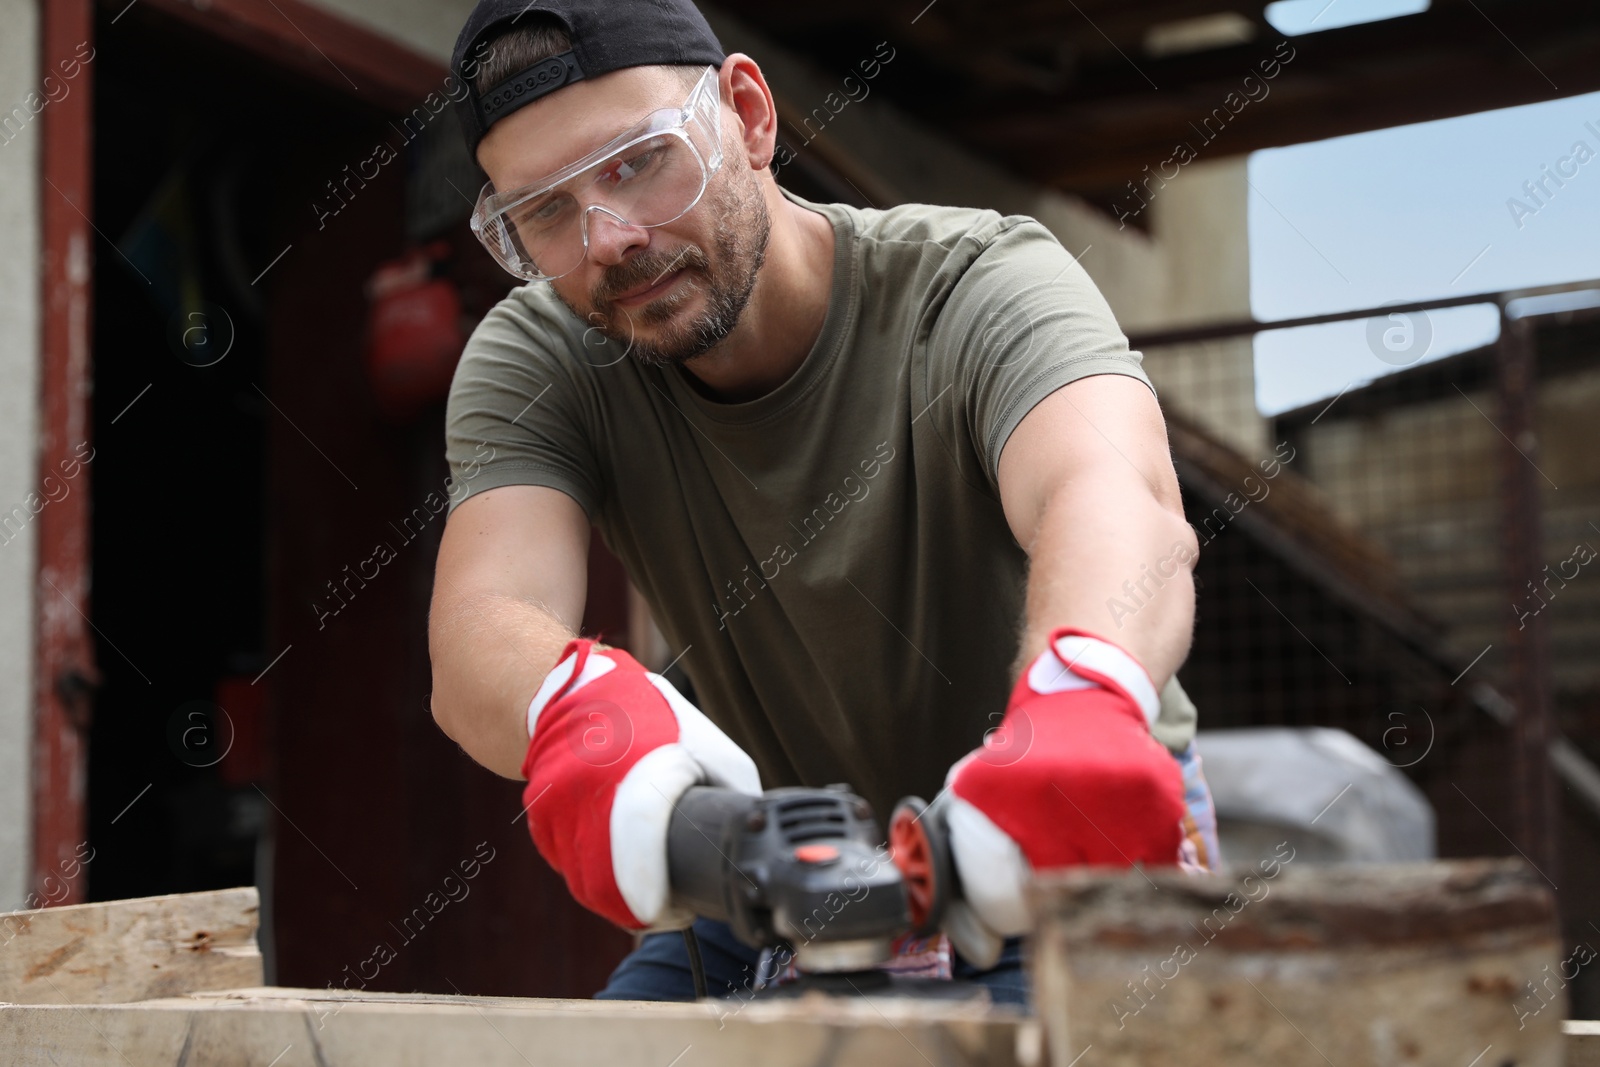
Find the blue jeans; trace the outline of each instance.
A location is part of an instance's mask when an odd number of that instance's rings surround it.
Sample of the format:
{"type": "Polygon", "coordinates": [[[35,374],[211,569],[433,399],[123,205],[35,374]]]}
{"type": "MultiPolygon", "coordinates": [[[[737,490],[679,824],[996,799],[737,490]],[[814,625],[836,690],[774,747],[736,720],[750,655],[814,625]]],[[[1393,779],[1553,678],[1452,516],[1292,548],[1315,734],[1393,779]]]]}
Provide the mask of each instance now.
{"type": "MultiPolygon", "coordinates": [[[[646,935],[637,949],[620,963],[596,999],[621,1000],[694,1001],[693,979],[682,934],[676,931],[646,935]]],[[[702,918],[693,923],[704,967],[707,990],[712,997],[748,999],[755,987],[760,952],[739,942],[726,924],[702,918]]],[[[982,972],[955,955],[953,978],[985,985],[995,1003],[1026,1005],[1030,999],[1022,960],[1020,939],[1008,939],[997,967],[982,972]]]]}

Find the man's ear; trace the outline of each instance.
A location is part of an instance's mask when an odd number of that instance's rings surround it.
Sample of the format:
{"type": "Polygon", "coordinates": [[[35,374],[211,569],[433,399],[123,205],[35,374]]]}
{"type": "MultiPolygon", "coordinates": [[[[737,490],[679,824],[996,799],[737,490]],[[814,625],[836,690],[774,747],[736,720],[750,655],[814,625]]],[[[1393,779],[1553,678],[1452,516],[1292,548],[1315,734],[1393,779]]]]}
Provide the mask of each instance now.
{"type": "Polygon", "coordinates": [[[745,160],[752,170],[765,170],[773,159],[777,135],[778,114],[773,96],[761,70],[752,58],[742,53],[734,53],[726,57],[719,71],[720,86],[723,100],[731,108],[741,124],[739,140],[744,150],[745,160]]]}

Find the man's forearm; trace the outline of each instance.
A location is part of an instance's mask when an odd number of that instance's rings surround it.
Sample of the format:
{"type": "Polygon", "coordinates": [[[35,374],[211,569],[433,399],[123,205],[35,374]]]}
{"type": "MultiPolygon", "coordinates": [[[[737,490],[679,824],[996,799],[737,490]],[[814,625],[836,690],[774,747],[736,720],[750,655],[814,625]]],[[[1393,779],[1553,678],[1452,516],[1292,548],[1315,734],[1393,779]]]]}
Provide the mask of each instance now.
{"type": "Polygon", "coordinates": [[[448,595],[436,599],[430,621],[430,649],[434,666],[433,714],[440,727],[478,763],[508,778],[521,778],[521,765],[528,745],[527,710],[536,692],[575,633],[556,614],[537,602],[498,594],[448,595]]]}
{"type": "Polygon", "coordinates": [[[1175,672],[1189,652],[1194,616],[1193,564],[1198,552],[1196,537],[1183,518],[1143,489],[1130,492],[1126,479],[1114,470],[1107,476],[1084,475],[1057,488],[1043,510],[1033,543],[1029,546],[1030,570],[1019,666],[1024,666],[1044,650],[1050,631],[1065,626],[1082,629],[1120,645],[1143,664],[1159,690],[1175,672]]]}

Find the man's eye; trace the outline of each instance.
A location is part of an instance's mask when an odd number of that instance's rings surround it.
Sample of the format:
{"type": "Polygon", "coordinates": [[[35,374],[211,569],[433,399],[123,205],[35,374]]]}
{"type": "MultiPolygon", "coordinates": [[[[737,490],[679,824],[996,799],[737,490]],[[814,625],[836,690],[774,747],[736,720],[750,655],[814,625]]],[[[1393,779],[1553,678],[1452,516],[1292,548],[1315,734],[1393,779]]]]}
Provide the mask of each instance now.
{"type": "Polygon", "coordinates": [[[627,168],[631,170],[633,176],[640,174],[659,161],[664,151],[663,146],[654,145],[641,152],[636,154],[625,161],[627,168]]]}
{"type": "Polygon", "coordinates": [[[609,184],[620,184],[636,178],[652,169],[661,165],[668,149],[668,145],[658,143],[645,146],[628,157],[616,159],[600,173],[600,180],[609,184]]]}
{"type": "Polygon", "coordinates": [[[548,197],[522,206],[516,211],[514,220],[518,226],[548,226],[561,220],[571,203],[571,198],[565,195],[548,197]]]}

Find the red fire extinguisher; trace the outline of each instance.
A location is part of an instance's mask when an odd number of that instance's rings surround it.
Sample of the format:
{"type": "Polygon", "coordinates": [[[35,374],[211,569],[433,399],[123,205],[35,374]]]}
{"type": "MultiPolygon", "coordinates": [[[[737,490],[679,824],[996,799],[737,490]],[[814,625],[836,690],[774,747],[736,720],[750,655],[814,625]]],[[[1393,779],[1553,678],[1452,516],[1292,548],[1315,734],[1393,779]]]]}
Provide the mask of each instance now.
{"type": "Polygon", "coordinates": [[[381,410],[390,418],[404,422],[445,397],[464,344],[461,297],[455,284],[441,272],[450,252],[447,242],[438,241],[425,248],[411,248],[402,258],[381,264],[365,285],[370,307],[365,361],[368,377],[381,410]]]}

